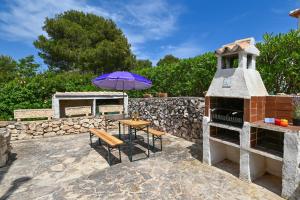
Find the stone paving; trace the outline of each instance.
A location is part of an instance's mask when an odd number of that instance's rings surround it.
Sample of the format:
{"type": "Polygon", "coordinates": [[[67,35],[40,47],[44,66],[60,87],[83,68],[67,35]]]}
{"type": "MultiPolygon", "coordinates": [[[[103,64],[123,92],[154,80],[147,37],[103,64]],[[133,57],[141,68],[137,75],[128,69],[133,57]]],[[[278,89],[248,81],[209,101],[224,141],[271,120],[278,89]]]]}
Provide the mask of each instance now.
{"type": "MultiPolygon", "coordinates": [[[[251,184],[241,181],[233,175],[217,168],[205,165],[201,161],[201,146],[174,136],[168,135],[164,138],[164,152],[151,153],[150,158],[146,158],[144,145],[141,141],[135,150],[134,162],[130,163],[126,155],[126,146],[123,147],[121,164],[117,164],[117,157],[110,168],[105,159],[106,151],[103,147],[90,148],[88,134],[73,135],[24,141],[12,142],[14,159],[8,167],[0,169],[0,199],[11,199],[15,200],[26,199],[37,199],[41,200],[56,199],[168,199],[262,199],[277,200],[281,197],[255,184],[251,184]]],[[[117,152],[113,153],[117,156],[117,152]]]]}

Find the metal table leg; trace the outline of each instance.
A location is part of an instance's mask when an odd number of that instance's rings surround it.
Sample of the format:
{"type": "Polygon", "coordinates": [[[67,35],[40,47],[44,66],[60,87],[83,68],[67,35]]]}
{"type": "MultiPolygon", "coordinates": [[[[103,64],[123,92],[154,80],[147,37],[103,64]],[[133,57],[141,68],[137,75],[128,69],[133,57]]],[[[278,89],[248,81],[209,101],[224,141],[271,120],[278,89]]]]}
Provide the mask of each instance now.
{"type": "Polygon", "coordinates": [[[119,139],[121,139],[121,123],[119,121],[119,139]]]}
{"type": "Polygon", "coordinates": [[[149,158],[150,154],[150,150],[149,152],[150,147],[149,140],[149,126],[147,126],[147,137],[148,149],[147,147],[148,151],[148,155],[147,155],[149,158]]]}
{"type": "Polygon", "coordinates": [[[129,131],[128,129],[129,133],[129,159],[131,163],[132,161],[132,133],[131,126],[129,126],[129,131]]]}

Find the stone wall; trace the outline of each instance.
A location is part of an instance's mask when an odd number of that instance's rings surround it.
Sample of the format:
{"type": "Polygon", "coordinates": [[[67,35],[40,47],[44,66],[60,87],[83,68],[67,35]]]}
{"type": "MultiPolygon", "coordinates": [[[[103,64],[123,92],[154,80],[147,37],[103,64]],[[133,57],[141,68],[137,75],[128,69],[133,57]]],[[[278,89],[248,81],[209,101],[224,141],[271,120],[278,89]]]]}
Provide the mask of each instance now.
{"type": "Polygon", "coordinates": [[[38,121],[29,121],[11,122],[6,126],[7,132],[11,134],[11,140],[15,140],[30,139],[55,136],[72,134],[87,133],[89,128],[105,128],[105,123],[102,117],[88,116],[90,117],[85,117],[65,118],[48,120],[38,121]]]}
{"type": "Polygon", "coordinates": [[[198,97],[171,97],[167,98],[133,98],[129,99],[129,115],[134,111],[138,111],[141,117],[153,121],[152,126],[156,128],[161,129],[165,131],[174,135],[179,136],[191,141],[196,141],[202,139],[202,119],[204,112],[204,98],[198,97]]]}
{"type": "Polygon", "coordinates": [[[5,166],[8,160],[11,148],[10,143],[10,136],[11,136],[9,132],[7,132],[6,127],[9,124],[5,122],[1,122],[0,125],[0,167],[1,167],[5,166]]]}

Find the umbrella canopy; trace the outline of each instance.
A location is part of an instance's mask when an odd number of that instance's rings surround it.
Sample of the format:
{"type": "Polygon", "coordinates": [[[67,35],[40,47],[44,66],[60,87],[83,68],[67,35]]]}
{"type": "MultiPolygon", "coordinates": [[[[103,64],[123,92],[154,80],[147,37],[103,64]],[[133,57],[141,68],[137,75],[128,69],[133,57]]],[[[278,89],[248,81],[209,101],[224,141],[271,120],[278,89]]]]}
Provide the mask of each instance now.
{"type": "Polygon", "coordinates": [[[97,86],[104,89],[123,90],[140,90],[149,88],[152,86],[152,82],[144,77],[130,72],[122,71],[118,71],[111,73],[102,75],[92,80],[92,83],[97,86]]]}

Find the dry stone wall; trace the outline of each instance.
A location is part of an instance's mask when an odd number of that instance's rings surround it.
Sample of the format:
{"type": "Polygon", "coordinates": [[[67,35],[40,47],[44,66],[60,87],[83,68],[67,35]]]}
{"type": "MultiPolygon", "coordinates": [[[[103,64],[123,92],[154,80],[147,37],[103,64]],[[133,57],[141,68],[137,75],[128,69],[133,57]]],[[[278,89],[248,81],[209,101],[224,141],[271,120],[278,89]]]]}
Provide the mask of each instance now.
{"type": "Polygon", "coordinates": [[[201,140],[202,136],[202,118],[204,114],[204,98],[198,97],[170,97],[168,98],[137,98],[129,99],[129,114],[135,111],[139,112],[139,115],[143,118],[152,121],[152,126],[156,128],[161,129],[165,131],[174,135],[179,136],[188,140],[193,141],[201,140]]]}
{"type": "Polygon", "coordinates": [[[5,166],[8,160],[10,152],[11,147],[10,144],[10,136],[11,136],[9,132],[7,132],[6,126],[9,124],[6,122],[1,122],[0,125],[0,167],[1,167],[5,166]]]}
{"type": "Polygon", "coordinates": [[[32,121],[10,122],[10,124],[6,126],[7,132],[11,134],[11,140],[16,140],[31,139],[38,138],[55,136],[72,134],[87,133],[89,128],[105,128],[105,122],[102,117],[98,117],[88,116],[90,117],[85,117],[65,118],[48,120],[38,121],[32,121]]]}

